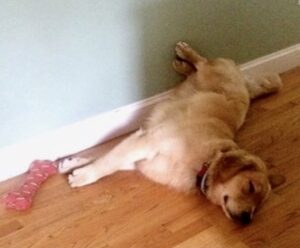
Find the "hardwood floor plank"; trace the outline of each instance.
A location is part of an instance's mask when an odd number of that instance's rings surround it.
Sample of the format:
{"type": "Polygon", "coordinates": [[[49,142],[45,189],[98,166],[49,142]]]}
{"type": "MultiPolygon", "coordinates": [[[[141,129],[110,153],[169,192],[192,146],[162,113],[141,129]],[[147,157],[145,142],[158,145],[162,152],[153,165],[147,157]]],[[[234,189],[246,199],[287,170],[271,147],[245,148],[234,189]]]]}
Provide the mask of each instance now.
{"type": "Polygon", "coordinates": [[[17,220],[12,220],[7,223],[3,224],[0,225],[0,238],[1,238],[12,233],[17,231],[23,228],[23,225],[17,220]]]}

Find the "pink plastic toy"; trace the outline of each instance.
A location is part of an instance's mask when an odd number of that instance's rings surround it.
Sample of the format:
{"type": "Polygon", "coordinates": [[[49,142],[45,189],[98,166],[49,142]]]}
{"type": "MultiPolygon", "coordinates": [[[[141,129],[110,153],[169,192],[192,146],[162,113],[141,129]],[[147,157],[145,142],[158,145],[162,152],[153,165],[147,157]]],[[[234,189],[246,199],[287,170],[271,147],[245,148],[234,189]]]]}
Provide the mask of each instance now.
{"type": "Polygon", "coordinates": [[[34,197],[42,183],[47,180],[48,177],[57,173],[58,171],[56,163],[48,160],[35,160],[30,166],[28,174],[26,176],[25,181],[21,187],[18,190],[10,192],[4,197],[4,202],[7,208],[21,211],[30,208],[34,197]]]}

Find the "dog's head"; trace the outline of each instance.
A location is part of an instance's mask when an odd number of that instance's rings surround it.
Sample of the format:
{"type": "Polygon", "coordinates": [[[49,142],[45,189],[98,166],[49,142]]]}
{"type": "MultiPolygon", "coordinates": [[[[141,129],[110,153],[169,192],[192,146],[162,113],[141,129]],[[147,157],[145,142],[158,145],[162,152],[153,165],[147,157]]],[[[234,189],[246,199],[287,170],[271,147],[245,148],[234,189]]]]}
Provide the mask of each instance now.
{"type": "Polygon", "coordinates": [[[277,175],[268,175],[267,169],[265,163],[257,157],[243,150],[228,151],[230,152],[220,153],[212,162],[211,167],[209,170],[210,174],[208,179],[207,197],[213,202],[221,206],[227,217],[231,219],[236,220],[243,224],[247,224],[251,222],[254,213],[268,197],[272,187],[280,185],[284,182],[284,177],[277,175]]]}

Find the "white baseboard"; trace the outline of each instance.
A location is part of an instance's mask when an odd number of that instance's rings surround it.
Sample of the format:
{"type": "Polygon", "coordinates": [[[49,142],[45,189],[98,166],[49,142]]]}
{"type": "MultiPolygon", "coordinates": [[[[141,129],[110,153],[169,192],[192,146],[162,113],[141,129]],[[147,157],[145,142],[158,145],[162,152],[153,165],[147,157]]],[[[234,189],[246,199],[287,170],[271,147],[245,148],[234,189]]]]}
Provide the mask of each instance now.
{"type": "MultiPolygon", "coordinates": [[[[170,91],[168,91],[135,103],[116,109],[59,129],[50,132],[46,134],[33,139],[4,148],[0,150],[0,160],[3,166],[0,169],[0,181],[2,181],[26,172],[30,163],[36,159],[46,159],[55,160],[58,158],[78,152],[109,140],[113,138],[137,129],[154,105],[168,98],[170,91]]],[[[259,75],[271,73],[280,73],[300,65],[300,43],[266,56],[261,57],[240,66],[244,73],[251,75],[259,75]]]]}
{"type": "Polygon", "coordinates": [[[262,75],[274,73],[281,73],[291,69],[297,66],[300,66],[300,43],[289,47],[270,54],[253,60],[249,62],[245,63],[240,66],[241,70],[250,75],[262,75]]]}

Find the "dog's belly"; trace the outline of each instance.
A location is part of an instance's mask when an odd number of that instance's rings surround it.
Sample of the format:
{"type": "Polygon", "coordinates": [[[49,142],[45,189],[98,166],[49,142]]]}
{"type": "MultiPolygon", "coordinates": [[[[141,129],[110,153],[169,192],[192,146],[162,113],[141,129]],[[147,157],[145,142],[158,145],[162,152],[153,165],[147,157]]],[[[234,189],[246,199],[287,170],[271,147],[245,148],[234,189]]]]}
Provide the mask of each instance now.
{"type": "Polygon", "coordinates": [[[180,157],[195,153],[203,150],[207,143],[213,140],[226,139],[232,139],[234,136],[234,128],[232,128],[232,123],[237,119],[231,115],[230,108],[225,98],[217,94],[203,93],[205,94],[199,93],[187,99],[178,99],[165,102],[156,108],[150,116],[149,120],[146,126],[146,132],[151,138],[153,145],[158,152],[169,155],[174,154],[174,156],[178,155],[180,157]]]}
{"type": "Polygon", "coordinates": [[[197,94],[189,98],[171,100],[159,105],[152,113],[146,126],[146,132],[148,137],[151,141],[152,153],[156,155],[142,161],[137,164],[137,168],[150,179],[160,183],[169,185],[179,190],[189,190],[195,186],[196,174],[200,166],[208,160],[211,152],[211,147],[221,140],[230,140],[234,137],[231,120],[235,121],[234,117],[230,116],[229,105],[226,101],[225,97],[214,93],[211,94],[206,92],[197,94]]]}
{"type": "Polygon", "coordinates": [[[212,92],[198,92],[188,97],[182,98],[175,98],[162,103],[157,106],[152,112],[149,118],[148,117],[147,127],[153,128],[154,127],[159,126],[163,123],[171,123],[172,125],[176,125],[180,128],[184,128],[190,125],[191,122],[196,122],[200,123],[205,121],[211,118],[214,119],[218,119],[222,121],[232,129],[236,129],[238,120],[240,119],[240,115],[245,113],[235,113],[231,102],[227,100],[225,96],[212,92]]]}

